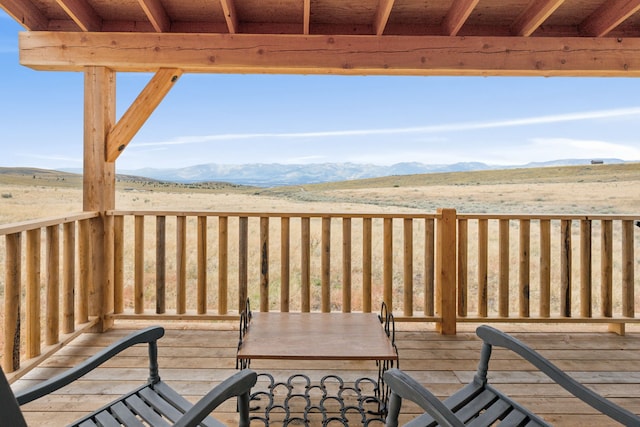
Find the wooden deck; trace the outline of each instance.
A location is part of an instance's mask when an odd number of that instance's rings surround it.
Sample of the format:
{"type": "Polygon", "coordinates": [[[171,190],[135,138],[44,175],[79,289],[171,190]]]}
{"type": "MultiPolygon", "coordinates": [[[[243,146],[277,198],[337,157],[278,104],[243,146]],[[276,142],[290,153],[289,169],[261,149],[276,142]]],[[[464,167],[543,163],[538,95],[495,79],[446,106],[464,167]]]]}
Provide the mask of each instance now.
{"type": "MultiPolygon", "coordinates": [[[[534,325],[498,325],[501,329],[509,332],[538,350],[580,381],[589,385],[598,392],[636,413],[640,413],[640,327],[629,327],[625,337],[605,332],[606,326],[561,326],[562,333],[554,326],[534,325]]],[[[238,338],[237,325],[230,323],[168,323],[166,336],[159,342],[160,375],[176,389],[193,401],[235,371],[235,357],[238,338]]],[[[397,336],[401,367],[442,397],[446,396],[468,381],[475,371],[480,345],[472,325],[463,325],[458,336],[443,336],[433,332],[432,325],[399,324],[397,336]]],[[[71,421],[111,400],[115,396],[127,391],[147,378],[146,348],[140,347],[126,352],[84,379],[53,395],[27,405],[23,408],[30,426],[59,426],[71,421]]],[[[492,382],[523,404],[555,425],[564,426],[600,426],[612,424],[537,373],[531,366],[514,355],[497,349],[490,365],[492,382]]],[[[92,354],[99,348],[146,324],[118,322],[114,329],[104,334],[83,334],[14,384],[14,388],[21,388],[46,378],[92,354]]],[[[376,377],[376,365],[369,361],[340,362],[336,361],[281,361],[257,360],[252,362],[252,368],[259,372],[268,372],[283,378],[297,372],[304,372],[316,381],[328,372],[337,374],[346,380],[367,376],[376,377]]],[[[237,424],[234,405],[227,403],[215,417],[231,425],[237,424]]],[[[415,407],[406,404],[403,413],[415,412],[415,407]]]]}

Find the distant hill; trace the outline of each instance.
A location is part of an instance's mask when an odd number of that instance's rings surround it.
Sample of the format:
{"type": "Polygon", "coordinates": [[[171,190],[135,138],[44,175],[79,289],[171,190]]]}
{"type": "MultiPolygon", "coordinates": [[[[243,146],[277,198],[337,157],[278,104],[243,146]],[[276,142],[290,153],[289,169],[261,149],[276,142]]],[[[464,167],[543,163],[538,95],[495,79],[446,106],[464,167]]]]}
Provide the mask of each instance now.
{"type": "MultiPolygon", "coordinates": [[[[546,162],[507,166],[489,165],[478,162],[468,162],[445,165],[434,165],[414,162],[402,163],[387,166],[368,164],[343,163],[295,164],[251,164],[239,165],[205,164],[173,169],[158,169],[150,168],[120,171],[125,174],[150,178],[157,180],[184,183],[190,183],[216,181],[243,185],[263,187],[273,187],[356,180],[389,176],[491,170],[521,168],[533,168],[557,166],[591,165],[592,159],[565,159],[546,162]]],[[[625,163],[618,159],[597,160],[606,164],[625,163]]]]}

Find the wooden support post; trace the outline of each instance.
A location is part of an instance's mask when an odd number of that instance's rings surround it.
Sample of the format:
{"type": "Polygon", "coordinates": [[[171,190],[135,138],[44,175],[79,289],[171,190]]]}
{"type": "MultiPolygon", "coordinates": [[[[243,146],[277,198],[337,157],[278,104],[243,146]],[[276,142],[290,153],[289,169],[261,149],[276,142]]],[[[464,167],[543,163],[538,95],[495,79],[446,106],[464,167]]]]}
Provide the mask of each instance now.
{"type": "Polygon", "coordinates": [[[457,234],[456,219],[457,215],[455,209],[447,209],[439,208],[437,212],[437,246],[436,269],[436,303],[437,313],[442,319],[441,323],[436,324],[437,329],[441,334],[448,335],[452,335],[456,334],[456,275],[457,271],[456,252],[456,238],[457,234]]]}
{"type": "Polygon", "coordinates": [[[116,91],[115,72],[107,67],[85,67],[84,91],[84,162],[83,185],[83,207],[85,211],[99,211],[102,215],[91,223],[91,257],[92,281],[90,288],[94,290],[91,296],[93,300],[88,304],[94,309],[89,313],[100,318],[96,326],[97,331],[103,331],[109,328],[112,321],[105,316],[113,311],[113,247],[107,247],[113,240],[106,236],[112,235],[111,222],[107,221],[105,213],[115,208],[115,164],[106,161],[106,146],[107,136],[115,121],[115,95],[116,91]]]}

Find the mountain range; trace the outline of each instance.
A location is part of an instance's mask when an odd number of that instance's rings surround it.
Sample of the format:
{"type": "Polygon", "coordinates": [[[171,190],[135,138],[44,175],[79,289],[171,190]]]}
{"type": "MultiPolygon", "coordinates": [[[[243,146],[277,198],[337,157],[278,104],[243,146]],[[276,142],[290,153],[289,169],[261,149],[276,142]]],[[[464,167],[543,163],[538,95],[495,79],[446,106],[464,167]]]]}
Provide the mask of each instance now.
{"type": "Polygon", "coordinates": [[[490,165],[479,162],[466,162],[444,165],[435,165],[413,162],[399,163],[387,166],[370,164],[344,163],[290,164],[240,164],[236,165],[220,164],[203,164],[180,168],[169,168],[165,169],[149,168],[130,170],[118,170],[118,174],[144,177],[158,180],[185,183],[208,182],[227,182],[235,184],[263,187],[271,187],[362,179],[398,175],[405,175],[448,172],[476,171],[481,170],[580,165],[598,163],[625,163],[618,159],[565,159],[546,162],[535,162],[524,165],[490,165]]]}

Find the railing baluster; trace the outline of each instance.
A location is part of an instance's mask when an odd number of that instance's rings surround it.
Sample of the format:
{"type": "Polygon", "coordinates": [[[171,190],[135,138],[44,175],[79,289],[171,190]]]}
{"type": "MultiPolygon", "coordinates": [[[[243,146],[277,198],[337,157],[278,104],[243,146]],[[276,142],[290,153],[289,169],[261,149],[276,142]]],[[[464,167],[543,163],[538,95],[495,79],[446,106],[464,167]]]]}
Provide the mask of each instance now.
{"type": "Polygon", "coordinates": [[[540,222],[540,268],[539,274],[540,294],[540,303],[539,305],[540,317],[550,317],[551,295],[550,289],[551,287],[551,221],[547,219],[542,219],[540,222]]]}
{"type": "Polygon", "coordinates": [[[21,334],[20,325],[21,291],[21,266],[22,262],[21,237],[21,232],[8,234],[5,237],[5,280],[4,303],[4,342],[2,362],[3,370],[8,373],[13,372],[20,368],[20,338],[21,334]]]}
{"type": "Polygon", "coordinates": [[[580,220],[580,309],[581,317],[588,318],[592,317],[592,222],[588,219],[580,220]]]}
{"type": "Polygon", "coordinates": [[[622,223],[621,253],[622,261],[622,315],[631,318],[635,316],[634,272],[634,232],[632,220],[623,220],[622,223]]]}
{"type": "Polygon", "coordinates": [[[434,244],[435,240],[434,225],[435,221],[430,218],[425,219],[424,263],[424,312],[425,316],[434,316],[434,296],[435,288],[434,284],[435,258],[434,244]]]}
{"type": "Polygon", "coordinates": [[[74,305],[75,301],[75,254],[75,238],[76,222],[66,222],[63,227],[63,272],[62,295],[62,330],[64,334],[72,333],[75,329],[75,309],[74,305]]]}
{"type": "Polygon", "coordinates": [[[301,312],[309,312],[311,305],[310,274],[310,265],[311,261],[310,248],[311,243],[310,218],[308,217],[302,217],[301,220],[301,312]]]}
{"type": "Polygon", "coordinates": [[[241,313],[245,308],[248,297],[248,217],[242,215],[239,219],[239,229],[238,270],[238,275],[239,289],[238,294],[239,298],[238,303],[238,312],[241,313]]]}
{"type": "Polygon", "coordinates": [[[342,302],[342,310],[345,314],[351,312],[352,308],[352,259],[351,252],[352,254],[351,222],[351,218],[343,218],[342,223],[343,227],[342,238],[343,236],[342,249],[342,285],[343,289],[342,302]]]}
{"type": "Polygon", "coordinates": [[[186,253],[187,229],[187,220],[186,216],[180,215],[176,217],[176,300],[176,314],[184,314],[186,311],[186,269],[187,257],[186,253]]]}
{"type": "Polygon", "coordinates": [[[79,273],[78,296],[78,310],[77,314],[79,324],[88,322],[89,304],[89,284],[91,280],[91,269],[90,264],[91,260],[90,227],[90,220],[83,220],[79,222],[79,239],[78,243],[79,263],[80,270],[79,273]]]}
{"type": "Polygon", "coordinates": [[[260,311],[265,312],[269,312],[269,217],[260,217],[260,297],[260,311]]]}
{"type": "Polygon", "coordinates": [[[206,314],[207,310],[207,216],[198,216],[197,221],[197,288],[196,292],[197,298],[197,314],[206,314]]]}
{"type": "Polygon", "coordinates": [[[281,250],[281,269],[280,310],[283,312],[289,312],[290,308],[290,217],[281,217],[281,236],[280,240],[281,250]]]}
{"type": "Polygon", "coordinates": [[[218,313],[222,315],[227,314],[228,308],[227,300],[228,290],[228,217],[224,216],[220,216],[218,222],[219,222],[218,249],[218,313]]]}
{"type": "Polygon", "coordinates": [[[499,315],[505,318],[509,317],[509,267],[509,242],[510,238],[509,221],[508,219],[499,219],[499,281],[498,285],[499,311],[499,315]]]}
{"type": "Polygon", "coordinates": [[[467,278],[468,274],[468,222],[465,218],[458,220],[458,247],[457,276],[457,293],[458,309],[457,314],[462,317],[466,317],[468,312],[468,282],[467,278]]]}
{"type": "Polygon", "coordinates": [[[601,315],[604,317],[612,317],[613,312],[612,308],[613,304],[612,292],[613,276],[612,272],[613,266],[613,245],[612,243],[613,229],[611,220],[602,220],[601,223],[601,315]]]}
{"type": "Polygon", "coordinates": [[[521,219],[519,223],[520,238],[519,239],[519,250],[520,254],[519,261],[519,315],[522,317],[530,317],[530,238],[531,234],[530,225],[530,220],[526,219],[521,219]]]}
{"type": "Polygon", "coordinates": [[[114,313],[118,314],[124,312],[124,230],[124,217],[120,215],[116,215],[113,220],[113,224],[114,258],[114,313]]]}
{"type": "Polygon", "coordinates": [[[140,314],[144,313],[144,254],[144,244],[145,240],[144,231],[144,221],[145,217],[142,215],[136,215],[134,221],[135,248],[134,285],[134,310],[136,314],[140,314]]]}
{"type": "Polygon", "coordinates": [[[166,216],[161,215],[156,217],[156,314],[162,314],[166,312],[166,216]]]}
{"type": "Polygon", "coordinates": [[[488,219],[479,219],[478,222],[478,315],[485,318],[488,314],[488,219]]]}
{"type": "Polygon", "coordinates": [[[565,317],[571,317],[572,313],[572,307],[571,305],[572,297],[571,293],[572,289],[572,248],[571,227],[572,221],[564,219],[561,222],[561,231],[560,235],[561,239],[560,254],[560,281],[560,316],[565,317]]]}
{"type": "Polygon", "coordinates": [[[383,243],[384,241],[383,250],[383,300],[390,311],[393,312],[393,219],[386,216],[383,220],[383,243]]]}
{"type": "Polygon", "coordinates": [[[330,267],[331,261],[331,217],[323,217],[321,225],[322,229],[321,230],[321,311],[327,313],[331,311],[330,291],[331,287],[330,267]]]}
{"type": "Polygon", "coordinates": [[[362,220],[362,273],[363,312],[368,313],[372,312],[372,233],[372,217],[364,217],[362,220]]]}
{"type": "Polygon", "coordinates": [[[404,251],[403,249],[404,257],[404,289],[403,293],[404,315],[409,317],[413,316],[413,218],[405,218],[403,222],[404,238],[404,251]]]}
{"type": "Polygon", "coordinates": [[[28,230],[26,234],[27,238],[26,245],[26,358],[32,358],[40,355],[41,339],[41,272],[40,268],[41,262],[41,228],[28,230]]]}
{"type": "Polygon", "coordinates": [[[60,306],[59,308],[60,294],[59,277],[60,273],[59,268],[60,257],[59,244],[59,225],[55,225],[46,227],[46,258],[47,262],[46,277],[46,321],[46,328],[45,341],[46,345],[52,345],[59,342],[60,316],[60,306]]]}

